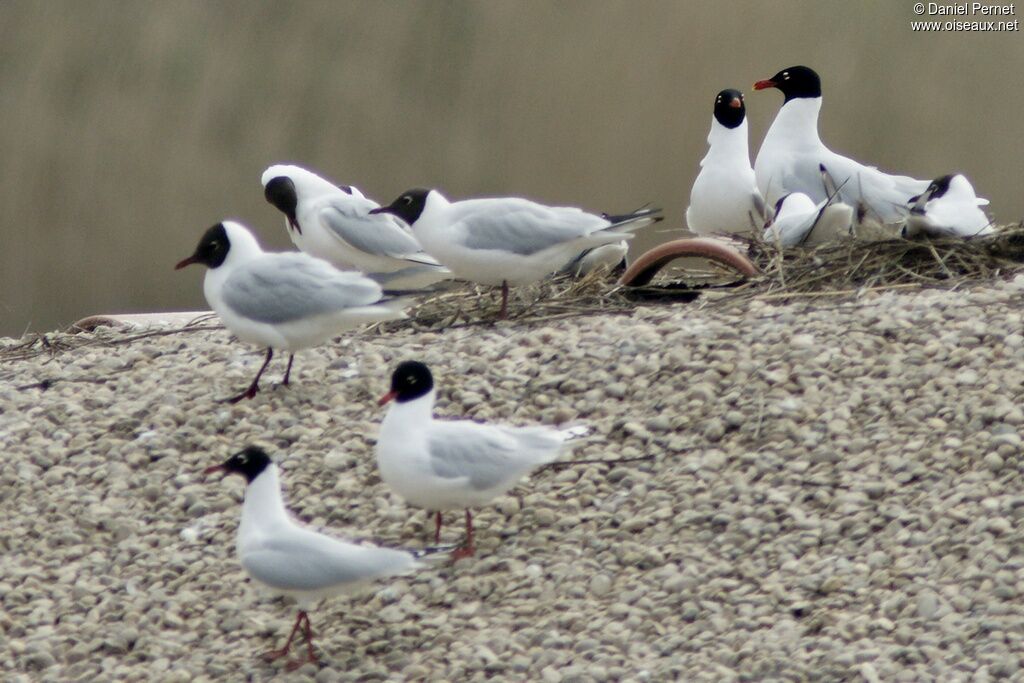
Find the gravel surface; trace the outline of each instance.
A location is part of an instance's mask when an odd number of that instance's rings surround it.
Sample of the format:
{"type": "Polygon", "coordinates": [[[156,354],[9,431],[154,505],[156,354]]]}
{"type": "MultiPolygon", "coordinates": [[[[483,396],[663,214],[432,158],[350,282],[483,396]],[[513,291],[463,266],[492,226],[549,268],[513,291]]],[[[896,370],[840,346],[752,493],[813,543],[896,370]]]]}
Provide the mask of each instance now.
{"type": "MultiPolygon", "coordinates": [[[[271,388],[235,407],[213,402],[245,388],[263,354],[214,331],[154,336],[116,347],[101,343],[125,333],[100,329],[82,349],[0,365],[0,670],[4,681],[397,680],[617,681],[842,680],[884,681],[1020,679],[1024,638],[1024,561],[1019,521],[1024,518],[1022,277],[956,292],[926,291],[869,295],[858,301],[779,305],[757,300],[739,307],[651,306],[629,315],[594,316],[534,324],[507,323],[435,333],[360,334],[298,355],[291,388],[271,388]],[[251,442],[265,445],[280,463],[288,504],[301,519],[338,535],[396,545],[424,545],[433,530],[426,513],[408,508],[384,488],[374,468],[373,441],[383,411],[375,405],[396,362],[409,357],[429,363],[439,384],[439,414],[529,424],[588,423],[598,434],[572,457],[656,456],[653,462],[615,469],[593,466],[539,472],[477,515],[478,557],[399,578],[361,595],[327,600],[311,615],[322,661],[290,674],[253,656],[282,642],[295,616],[290,605],[262,596],[245,578],[233,554],[242,480],[203,480],[199,472],[251,442]],[[17,387],[47,378],[107,381],[59,381],[47,390],[17,387]]],[[[450,514],[445,541],[460,540],[459,516],[450,514]]],[[[285,363],[276,359],[266,378],[277,381],[285,363]]]]}

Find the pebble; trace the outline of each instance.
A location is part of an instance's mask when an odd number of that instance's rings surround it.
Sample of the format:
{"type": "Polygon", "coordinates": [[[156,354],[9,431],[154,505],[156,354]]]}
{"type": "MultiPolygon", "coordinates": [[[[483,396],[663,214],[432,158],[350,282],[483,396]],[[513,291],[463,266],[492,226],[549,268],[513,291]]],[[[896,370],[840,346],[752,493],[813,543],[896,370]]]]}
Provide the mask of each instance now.
{"type": "MultiPolygon", "coordinates": [[[[1024,513],[1020,394],[1023,378],[1019,275],[1013,284],[870,294],[828,305],[763,300],[712,308],[683,304],[639,306],[632,315],[568,318],[539,327],[514,323],[417,333],[410,325],[348,334],[338,344],[301,352],[290,388],[268,386],[255,400],[228,407],[213,401],[247,383],[263,355],[213,331],[111,344],[115,329],[74,338],[51,334],[52,352],[5,362],[0,388],[0,490],[7,491],[0,547],[8,560],[0,577],[0,678],[6,681],[151,680],[172,683],[209,679],[351,681],[413,680],[652,681],[770,680],[784,672],[795,680],[988,680],[1020,677],[1018,624],[1024,623],[1021,517],[1024,513]],[[282,643],[295,617],[291,606],[265,597],[246,579],[233,553],[243,482],[203,478],[200,471],[245,443],[260,442],[280,457],[286,498],[298,517],[339,536],[410,547],[433,544],[433,519],[389,493],[377,474],[372,442],[382,414],[374,404],[394,361],[418,357],[438,370],[438,413],[515,424],[585,424],[593,430],[571,458],[653,457],[638,465],[540,470],[490,504],[475,508],[477,556],[372,584],[362,593],[325,600],[310,614],[321,662],[290,675],[252,655],[282,643]],[[117,387],[63,382],[43,392],[13,389],[40,376],[87,377],[116,368],[117,387]]],[[[446,513],[442,543],[462,540],[461,511],[446,513]]]]}

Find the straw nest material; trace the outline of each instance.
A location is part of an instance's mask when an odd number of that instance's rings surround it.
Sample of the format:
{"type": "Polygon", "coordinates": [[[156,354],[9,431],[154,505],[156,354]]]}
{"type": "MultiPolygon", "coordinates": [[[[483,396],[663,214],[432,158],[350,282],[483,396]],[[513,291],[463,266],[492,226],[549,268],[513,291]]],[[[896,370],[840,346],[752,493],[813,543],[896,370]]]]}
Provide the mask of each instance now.
{"type": "Polygon", "coordinates": [[[867,291],[932,286],[955,288],[971,281],[998,277],[1010,271],[1019,269],[1024,261],[1024,223],[1004,227],[987,236],[970,239],[890,239],[874,241],[846,240],[824,244],[811,248],[783,248],[756,238],[746,240],[749,255],[762,273],[737,286],[733,293],[738,298],[763,297],[781,299],[802,297],[855,295],[867,291]]]}
{"type": "MultiPolygon", "coordinates": [[[[749,257],[758,267],[761,274],[746,279],[716,264],[690,260],[661,272],[649,286],[634,288],[620,286],[615,275],[601,268],[579,279],[563,276],[552,278],[532,286],[513,288],[509,308],[511,320],[517,324],[548,322],[578,316],[627,314],[642,303],[690,301],[714,287],[716,305],[758,298],[781,300],[804,298],[855,296],[868,291],[934,286],[954,289],[975,280],[994,278],[1019,269],[1024,261],[1024,224],[1003,227],[991,235],[975,239],[887,240],[874,241],[846,240],[809,248],[797,247],[783,249],[757,237],[740,239],[749,257]]],[[[426,331],[494,324],[500,307],[499,289],[454,282],[449,287],[432,294],[411,299],[407,320],[379,324],[357,334],[370,335],[403,329],[426,331]]],[[[87,335],[64,333],[30,334],[0,347],[0,362],[15,361],[45,354],[53,355],[85,345],[121,346],[149,336],[194,332],[220,328],[206,319],[175,329],[130,332],[114,328],[87,335]]]]}

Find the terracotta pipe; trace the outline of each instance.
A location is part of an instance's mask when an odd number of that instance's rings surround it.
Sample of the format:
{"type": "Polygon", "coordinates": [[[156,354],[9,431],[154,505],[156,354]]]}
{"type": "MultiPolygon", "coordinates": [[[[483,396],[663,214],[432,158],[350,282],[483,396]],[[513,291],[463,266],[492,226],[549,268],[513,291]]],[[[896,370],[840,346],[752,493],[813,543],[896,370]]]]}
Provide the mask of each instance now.
{"type": "Polygon", "coordinates": [[[759,273],[757,267],[744,255],[728,244],[711,238],[688,238],[671,241],[660,245],[643,254],[633,262],[619,280],[619,284],[637,287],[647,285],[665,265],[679,258],[690,257],[699,257],[708,259],[729,267],[746,276],[753,276],[759,273]]]}

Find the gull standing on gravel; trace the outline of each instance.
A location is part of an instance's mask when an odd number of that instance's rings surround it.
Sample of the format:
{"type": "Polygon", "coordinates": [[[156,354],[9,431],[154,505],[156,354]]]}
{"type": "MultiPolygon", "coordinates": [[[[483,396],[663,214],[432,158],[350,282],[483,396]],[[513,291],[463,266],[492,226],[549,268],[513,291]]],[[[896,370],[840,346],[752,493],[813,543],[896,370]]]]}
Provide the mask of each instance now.
{"type": "Polygon", "coordinates": [[[905,237],[911,237],[922,234],[939,237],[970,237],[991,234],[993,230],[990,218],[978,207],[988,205],[988,200],[978,198],[971,183],[961,174],[942,176],[934,180],[923,194],[910,200],[910,212],[904,232],[905,237]]]}
{"type": "Polygon", "coordinates": [[[906,218],[908,200],[926,189],[928,182],[905,176],[890,175],[833,152],[822,143],[818,131],[818,118],[822,102],[820,79],[817,73],[805,66],[793,66],[754,84],[755,91],[774,87],[784,94],[785,100],[763,141],[754,166],[758,187],[767,201],[773,205],[783,195],[793,192],[803,192],[816,204],[827,199],[820,182],[819,167],[825,165],[840,187],[840,199],[849,206],[862,207],[883,223],[900,223],[906,218]]]}
{"type": "Polygon", "coordinates": [[[267,347],[266,359],[247,390],[226,400],[233,403],[257,395],[259,380],[272,358],[275,347],[290,352],[288,366],[282,383],[288,385],[295,351],[321,344],[340,332],[367,323],[404,318],[401,299],[384,300],[380,285],[358,273],[339,271],[327,262],[303,253],[268,253],[263,251],[249,230],[238,222],[224,221],[209,228],[201,239],[193,254],[177,263],[176,270],[195,263],[209,267],[204,279],[204,296],[228,330],[243,341],[267,347]]]}
{"type": "Polygon", "coordinates": [[[690,204],[686,212],[687,225],[692,232],[702,235],[759,231],[765,226],[766,207],[749,160],[748,131],[743,95],[739,90],[725,89],[716,96],[711,127],[707,140],[710,149],[700,163],[701,170],[691,189],[690,204]]]}
{"type": "Polygon", "coordinates": [[[263,654],[268,661],[286,656],[300,627],[306,640],[307,657],[288,664],[291,670],[308,661],[316,661],[308,611],[324,598],[355,591],[375,579],[409,572],[422,566],[416,561],[420,556],[441,551],[433,549],[415,552],[348,543],[303,527],[290,516],[283,501],[277,467],[263,449],[251,445],[222,464],[205,469],[204,476],[215,473],[238,474],[245,478],[247,485],[236,540],[236,551],[243,568],[251,578],[274,594],[295,599],[298,604],[297,618],[284,647],[263,654]]]}
{"type": "Polygon", "coordinates": [[[262,175],[265,199],[285,215],[285,227],[292,241],[301,251],[325,260],[343,270],[356,269],[392,289],[424,287],[450,277],[450,272],[424,252],[408,227],[394,216],[369,213],[380,206],[377,202],[367,198],[354,186],[337,186],[314,173],[296,165],[272,165],[262,175]]]}
{"type": "Polygon", "coordinates": [[[505,427],[466,421],[439,421],[432,419],[436,394],[430,370],[422,362],[406,361],[399,364],[392,376],[390,391],[380,399],[380,406],[393,401],[382,423],[376,447],[376,455],[381,477],[389,487],[411,505],[435,512],[435,542],[440,542],[442,510],[465,509],[466,544],[452,555],[456,559],[474,554],[472,515],[469,508],[484,505],[508,490],[532,470],[557,458],[567,440],[580,434],[580,429],[558,430],[542,427],[505,427]]]}
{"type": "Polygon", "coordinates": [[[586,249],[631,239],[634,231],[660,220],[659,209],[642,209],[627,215],[602,217],[569,207],[551,207],[520,198],[488,198],[449,202],[438,190],[417,188],[404,193],[388,206],[375,209],[370,212],[394,214],[409,224],[424,250],[452,271],[455,276],[477,283],[502,286],[501,318],[507,318],[508,286],[535,282],[557,271],[586,249]]]}

